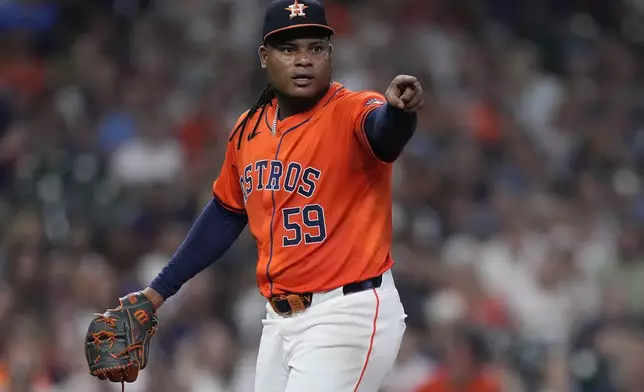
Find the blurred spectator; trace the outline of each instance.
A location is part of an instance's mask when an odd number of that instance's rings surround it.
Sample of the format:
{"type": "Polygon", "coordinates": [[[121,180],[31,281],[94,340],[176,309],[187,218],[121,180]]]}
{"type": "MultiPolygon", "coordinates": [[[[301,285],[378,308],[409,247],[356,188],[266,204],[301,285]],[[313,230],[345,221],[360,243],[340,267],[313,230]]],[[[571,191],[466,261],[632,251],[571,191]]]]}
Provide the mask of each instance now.
{"type": "Polygon", "coordinates": [[[450,333],[443,346],[443,363],[437,372],[424,384],[419,387],[415,392],[454,392],[458,391],[469,392],[502,392],[502,382],[499,376],[493,370],[486,368],[489,354],[485,346],[485,341],[473,331],[461,330],[455,328],[450,333]]]}
{"type": "Polygon", "coordinates": [[[135,186],[162,183],[168,184],[177,178],[183,170],[183,154],[179,143],[169,134],[168,125],[163,119],[150,118],[144,120],[139,128],[138,137],[125,141],[117,148],[112,157],[112,174],[115,180],[125,186],[135,186]]]}

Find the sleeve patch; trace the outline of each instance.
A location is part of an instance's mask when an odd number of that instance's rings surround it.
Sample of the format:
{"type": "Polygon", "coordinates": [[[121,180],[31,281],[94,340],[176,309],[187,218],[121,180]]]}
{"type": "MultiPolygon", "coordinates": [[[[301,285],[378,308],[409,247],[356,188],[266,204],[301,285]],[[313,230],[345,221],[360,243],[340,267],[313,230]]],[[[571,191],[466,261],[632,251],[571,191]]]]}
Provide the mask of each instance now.
{"type": "Polygon", "coordinates": [[[372,99],[368,99],[364,104],[365,107],[370,106],[375,104],[379,104],[380,105],[385,103],[385,101],[379,98],[370,98],[372,99]]]}

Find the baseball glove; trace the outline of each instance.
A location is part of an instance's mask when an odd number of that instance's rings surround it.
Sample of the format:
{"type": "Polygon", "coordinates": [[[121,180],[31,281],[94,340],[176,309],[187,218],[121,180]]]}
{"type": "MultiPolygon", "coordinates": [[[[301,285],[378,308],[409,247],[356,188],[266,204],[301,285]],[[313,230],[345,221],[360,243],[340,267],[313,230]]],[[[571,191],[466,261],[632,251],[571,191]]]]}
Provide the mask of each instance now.
{"type": "Polygon", "coordinates": [[[85,354],[92,375],[102,380],[108,379],[114,382],[134,382],[138,376],[138,372],[146,367],[148,360],[150,342],[158,326],[158,321],[154,304],[144,293],[136,292],[119,299],[120,305],[117,309],[109,309],[103,314],[96,314],[94,319],[90,323],[86,337],[85,354]]]}

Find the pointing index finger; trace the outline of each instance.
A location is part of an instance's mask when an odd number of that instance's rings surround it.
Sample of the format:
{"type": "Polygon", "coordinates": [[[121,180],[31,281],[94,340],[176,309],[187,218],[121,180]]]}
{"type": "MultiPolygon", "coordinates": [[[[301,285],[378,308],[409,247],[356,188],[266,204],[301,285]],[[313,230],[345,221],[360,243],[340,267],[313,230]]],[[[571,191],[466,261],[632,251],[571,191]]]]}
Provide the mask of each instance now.
{"type": "Polygon", "coordinates": [[[412,85],[416,83],[417,82],[417,78],[413,76],[405,75],[399,75],[394,78],[393,83],[396,85],[412,85]]]}

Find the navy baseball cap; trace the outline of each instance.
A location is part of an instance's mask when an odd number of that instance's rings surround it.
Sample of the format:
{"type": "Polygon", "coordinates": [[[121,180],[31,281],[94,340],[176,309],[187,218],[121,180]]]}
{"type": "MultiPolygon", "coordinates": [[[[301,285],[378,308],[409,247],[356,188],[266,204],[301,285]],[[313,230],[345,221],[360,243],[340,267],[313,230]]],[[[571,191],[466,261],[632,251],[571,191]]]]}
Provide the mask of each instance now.
{"type": "Polygon", "coordinates": [[[321,3],[315,0],[275,0],[270,4],[265,13],[262,36],[264,43],[270,35],[295,28],[308,27],[319,28],[326,31],[330,36],[336,32],[327,23],[325,10],[321,3]]]}

